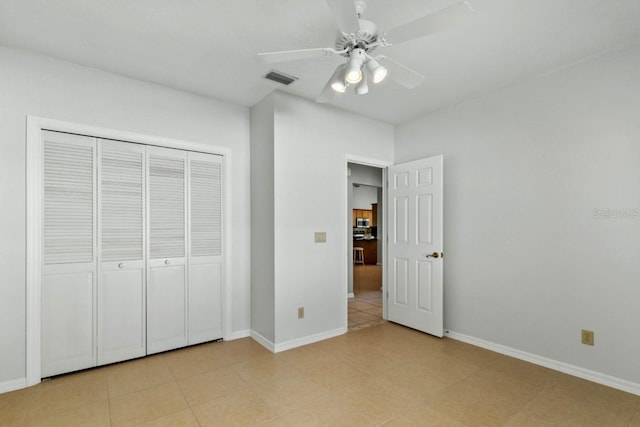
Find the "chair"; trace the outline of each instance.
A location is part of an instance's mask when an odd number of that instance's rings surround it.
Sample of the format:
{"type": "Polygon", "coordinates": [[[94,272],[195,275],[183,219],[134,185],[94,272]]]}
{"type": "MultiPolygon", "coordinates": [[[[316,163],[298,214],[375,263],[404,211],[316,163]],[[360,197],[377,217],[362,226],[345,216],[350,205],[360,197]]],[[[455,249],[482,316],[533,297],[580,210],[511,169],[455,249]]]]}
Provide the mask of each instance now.
{"type": "Polygon", "coordinates": [[[360,264],[365,265],[364,254],[364,248],[360,247],[354,247],[353,250],[353,256],[354,264],[360,264]]]}

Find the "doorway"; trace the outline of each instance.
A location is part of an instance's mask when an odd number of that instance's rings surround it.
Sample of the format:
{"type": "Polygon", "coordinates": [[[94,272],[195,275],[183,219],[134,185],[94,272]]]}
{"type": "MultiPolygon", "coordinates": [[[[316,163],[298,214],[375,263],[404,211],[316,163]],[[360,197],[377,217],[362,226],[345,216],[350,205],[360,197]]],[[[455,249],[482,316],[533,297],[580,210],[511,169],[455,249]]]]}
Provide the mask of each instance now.
{"type": "MultiPolygon", "coordinates": [[[[386,164],[382,162],[346,157],[348,215],[346,219],[347,252],[345,256],[349,297],[354,298],[354,264],[368,264],[354,257],[354,244],[359,244],[354,235],[360,225],[367,225],[364,214],[359,222],[357,213],[351,213],[357,205],[353,190],[362,178],[357,173],[381,172],[382,196],[378,203],[381,214],[376,233],[381,248],[382,284],[382,318],[439,337],[443,337],[443,193],[443,155],[436,156],[395,164],[386,164]]],[[[353,323],[346,312],[348,323],[353,323]]],[[[349,306],[356,304],[355,299],[349,306]]]]}
{"type": "Polygon", "coordinates": [[[348,216],[350,220],[349,232],[347,236],[350,255],[348,289],[348,331],[354,331],[384,322],[383,303],[383,255],[384,209],[383,182],[384,168],[353,162],[349,162],[347,166],[348,174],[348,216]]]}

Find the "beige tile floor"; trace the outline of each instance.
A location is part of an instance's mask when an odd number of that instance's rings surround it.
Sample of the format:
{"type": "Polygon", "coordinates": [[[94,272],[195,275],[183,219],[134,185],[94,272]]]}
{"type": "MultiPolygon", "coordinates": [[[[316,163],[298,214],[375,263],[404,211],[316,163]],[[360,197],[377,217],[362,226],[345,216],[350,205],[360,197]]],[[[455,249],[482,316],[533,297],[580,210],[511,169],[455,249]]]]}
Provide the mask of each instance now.
{"type": "Polygon", "coordinates": [[[374,291],[367,290],[363,291],[355,291],[355,298],[350,298],[348,302],[348,325],[349,331],[353,331],[378,324],[384,321],[382,318],[382,293],[380,290],[374,291]]]}
{"type": "Polygon", "coordinates": [[[59,377],[30,388],[0,395],[0,426],[235,426],[254,425],[279,426],[640,426],[640,397],[595,384],[446,338],[439,339],[387,322],[331,339],[273,355],[249,338],[226,342],[210,343],[127,362],[59,377]]]}

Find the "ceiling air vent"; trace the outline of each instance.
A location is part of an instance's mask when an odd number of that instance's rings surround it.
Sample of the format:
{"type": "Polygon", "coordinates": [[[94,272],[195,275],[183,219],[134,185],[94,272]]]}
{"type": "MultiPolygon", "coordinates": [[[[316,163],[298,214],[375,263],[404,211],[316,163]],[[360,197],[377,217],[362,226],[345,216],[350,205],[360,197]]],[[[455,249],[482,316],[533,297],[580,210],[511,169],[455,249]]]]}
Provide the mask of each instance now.
{"type": "Polygon", "coordinates": [[[298,78],[293,76],[288,75],[281,72],[272,70],[272,71],[265,75],[265,79],[271,80],[281,84],[288,85],[297,80],[298,80],[298,78]]]}

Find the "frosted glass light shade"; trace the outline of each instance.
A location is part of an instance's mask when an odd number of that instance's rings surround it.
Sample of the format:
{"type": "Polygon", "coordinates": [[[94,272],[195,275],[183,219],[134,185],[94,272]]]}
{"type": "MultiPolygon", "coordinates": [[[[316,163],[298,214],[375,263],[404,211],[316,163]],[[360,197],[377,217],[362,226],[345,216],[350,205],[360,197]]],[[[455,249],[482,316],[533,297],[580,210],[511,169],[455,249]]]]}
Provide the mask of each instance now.
{"type": "Polygon", "coordinates": [[[371,73],[373,82],[377,84],[382,81],[386,77],[387,73],[387,69],[379,64],[376,59],[371,58],[367,63],[367,67],[371,73]]]}

